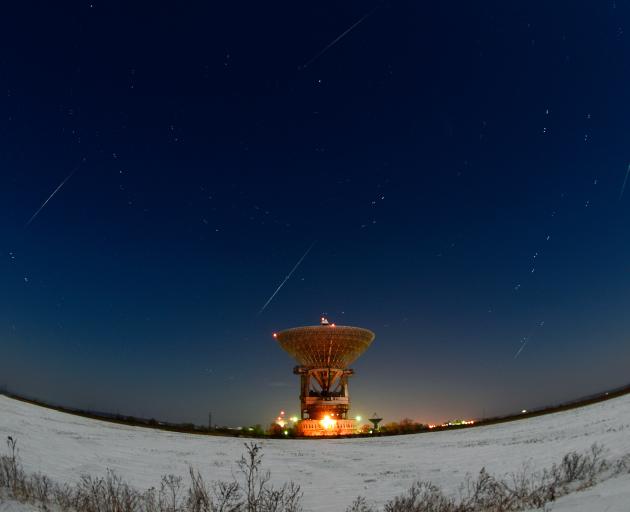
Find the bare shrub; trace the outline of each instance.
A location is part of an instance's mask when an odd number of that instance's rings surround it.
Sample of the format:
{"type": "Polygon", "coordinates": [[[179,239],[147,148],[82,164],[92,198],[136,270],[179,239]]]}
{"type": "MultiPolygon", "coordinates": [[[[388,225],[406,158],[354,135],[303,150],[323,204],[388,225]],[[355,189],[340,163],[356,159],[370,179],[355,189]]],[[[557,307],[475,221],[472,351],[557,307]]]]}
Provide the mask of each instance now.
{"type": "Polygon", "coordinates": [[[466,509],[461,509],[457,508],[453,499],[445,496],[439,488],[430,482],[417,482],[408,490],[406,494],[396,497],[384,505],[384,512],[453,512],[466,509]]]}
{"type": "Polygon", "coordinates": [[[46,510],[52,505],[62,512],[258,512],[300,512],[302,495],[300,487],[292,482],[275,489],[270,483],[270,472],[262,469],[262,452],[260,447],[254,443],[246,444],[246,454],[237,462],[241,479],[230,482],[218,482],[207,485],[199,472],[189,467],[190,484],[186,487],[182,478],[174,475],[163,476],[159,487],[140,492],[129,485],[118,475],[109,469],[102,478],[83,474],[75,486],[55,484],[46,475],[38,474],[27,475],[20,464],[16,440],[9,436],[7,443],[9,455],[0,455],[0,491],[5,490],[13,499],[41,505],[46,510]]]}
{"type": "Polygon", "coordinates": [[[277,489],[270,485],[270,471],[262,471],[262,448],[254,442],[245,444],[246,453],[237,463],[244,480],[245,506],[243,510],[247,512],[298,512],[302,510],[301,504],[302,494],[300,487],[292,482],[277,489]]]}
{"type": "Polygon", "coordinates": [[[613,468],[614,474],[617,475],[626,473],[630,473],[630,454],[626,454],[616,461],[613,468]]]}
{"type": "Polygon", "coordinates": [[[4,487],[12,487],[14,481],[15,481],[17,469],[17,440],[8,435],[6,442],[9,454],[9,455],[3,455],[0,459],[0,484],[4,487]]]}
{"type": "Polygon", "coordinates": [[[596,476],[608,468],[608,462],[603,457],[604,449],[601,445],[593,444],[588,452],[582,455],[573,453],[564,456],[562,463],[566,477],[567,482],[580,481],[593,485],[596,476]]]}
{"type": "Polygon", "coordinates": [[[368,504],[367,500],[364,497],[360,496],[355,499],[355,500],[346,510],[345,512],[376,512],[376,509],[368,504]]]}
{"type": "Polygon", "coordinates": [[[33,493],[33,498],[37,501],[43,504],[49,504],[51,496],[51,491],[53,484],[49,478],[45,475],[39,473],[35,473],[37,474],[32,475],[30,479],[33,493]]]}
{"type": "Polygon", "coordinates": [[[523,510],[529,508],[541,508],[546,504],[572,491],[594,485],[597,477],[602,475],[609,467],[609,463],[602,457],[603,448],[595,443],[584,455],[573,451],[565,455],[559,464],[554,464],[551,469],[540,472],[531,472],[526,468],[506,479],[497,479],[482,468],[475,480],[469,477],[461,489],[459,501],[444,495],[439,488],[428,482],[415,483],[406,494],[396,497],[385,505],[384,512],[503,512],[523,510]]]}
{"type": "Polygon", "coordinates": [[[156,489],[153,487],[151,487],[142,494],[141,501],[142,505],[141,510],[144,512],[159,512],[159,508],[156,489]]]}
{"type": "Polygon", "coordinates": [[[468,496],[464,503],[469,510],[509,510],[513,497],[507,484],[498,480],[487,472],[483,467],[475,481],[469,481],[468,496]]]}
{"type": "Polygon", "coordinates": [[[218,482],[214,487],[214,494],[216,501],[214,510],[218,512],[226,512],[239,511],[242,509],[241,504],[241,490],[239,484],[235,482],[218,482]]]}
{"type": "Polygon", "coordinates": [[[191,482],[189,489],[188,487],[187,508],[192,512],[208,512],[212,510],[211,508],[212,500],[210,493],[200,473],[191,467],[189,471],[191,482]]]}
{"type": "Polygon", "coordinates": [[[159,508],[160,512],[179,512],[182,500],[183,489],[182,484],[183,478],[170,474],[162,477],[158,498],[159,508]]]}
{"type": "Polygon", "coordinates": [[[17,447],[17,440],[8,435],[6,442],[9,454],[0,458],[0,485],[8,489],[11,494],[21,501],[26,501],[30,496],[30,487],[28,486],[27,477],[20,465],[18,455],[19,451],[17,447]]]}
{"type": "Polygon", "coordinates": [[[76,508],[75,498],[73,490],[68,484],[54,484],[51,491],[52,499],[52,503],[56,505],[60,510],[65,511],[70,511],[76,508]]]}

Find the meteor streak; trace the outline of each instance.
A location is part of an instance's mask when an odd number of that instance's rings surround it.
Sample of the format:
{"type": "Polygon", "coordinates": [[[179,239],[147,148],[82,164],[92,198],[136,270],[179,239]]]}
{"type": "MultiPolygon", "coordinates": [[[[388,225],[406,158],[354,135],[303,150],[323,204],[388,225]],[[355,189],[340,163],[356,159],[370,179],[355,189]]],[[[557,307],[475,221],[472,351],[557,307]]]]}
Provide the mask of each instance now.
{"type": "Polygon", "coordinates": [[[277,288],[258,313],[260,315],[267,307],[271,302],[276,295],[284,285],[290,278],[291,276],[299,266],[308,254],[316,242],[313,242],[302,256],[284,279],[277,288]]]}
{"type": "Polygon", "coordinates": [[[623,196],[627,182],[628,178],[628,176],[630,173],[630,165],[629,163],[628,167],[622,186],[619,198],[619,200],[621,200],[623,196]]]}
{"type": "Polygon", "coordinates": [[[530,340],[531,337],[534,333],[534,331],[537,327],[540,328],[544,327],[545,321],[541,321],[535,326],[531,329],[528,335],[523,337],[521,341],[521,345],[518,350],[514,355],[514,359],[517,359],[526,346],[530,340]]]}
{"type": "Polygon", "coordinates": [[[343,32],[308,61],[304,65],[298,66],[298,70],[302,70],[305,69],[318,59],[331,48],[336,44],[350,32],[376,11],[380,5],[377,6],[362,17],[343,32]]]}
{"type": "Polygon", "coordinates": [[[528,342],[528,340],[525,340],[521,345],[521,346],[517,352],[516,353],[514,357],[516,360],[521,353],[527,344],[528,342]]]}
{"type": "Polygon", "coordinates": [[[85,161],[87,159],[82,158],[78,165],[74,168],[71,172],[57,187],[44,202],[36,212],[32,216],[25,225],[26,229],[44,208],[47,204],[57,193],[65,184],[78,170],[85,161]]]}

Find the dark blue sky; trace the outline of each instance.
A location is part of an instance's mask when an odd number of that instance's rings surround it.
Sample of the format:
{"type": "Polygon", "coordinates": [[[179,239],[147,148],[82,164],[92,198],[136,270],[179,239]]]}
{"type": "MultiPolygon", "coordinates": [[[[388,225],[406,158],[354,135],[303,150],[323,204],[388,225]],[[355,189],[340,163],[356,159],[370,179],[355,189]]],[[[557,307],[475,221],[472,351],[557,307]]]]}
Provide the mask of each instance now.
{"type": "Polygon", "coordinates": [[[279,410],[298,411],[298,387],[290,359],[273,342],[272,331],[316,322],[323,312],[337,323],[368,327],[378,336],[358,363],[352,383],[353,413],[428,421],[495,414],[551,403],[627,383],[630,354],[630,190],[621,192],[630,161],[630,4],[627,0],[564,2],[348,2],[117,3],[97,1],[3,5],[0,20],[0,384],[21,393],[72,406],[203,423],[210,408],[219,424],[268,423],[279,410]],[[258,311],[312,243],[314,248],[261,315],[258,311]],[[27,227],[27,222],[73,169],[77,170],[27,227]],[[365,15],[364,20],[305,68],[314,56],[365,15]]]}

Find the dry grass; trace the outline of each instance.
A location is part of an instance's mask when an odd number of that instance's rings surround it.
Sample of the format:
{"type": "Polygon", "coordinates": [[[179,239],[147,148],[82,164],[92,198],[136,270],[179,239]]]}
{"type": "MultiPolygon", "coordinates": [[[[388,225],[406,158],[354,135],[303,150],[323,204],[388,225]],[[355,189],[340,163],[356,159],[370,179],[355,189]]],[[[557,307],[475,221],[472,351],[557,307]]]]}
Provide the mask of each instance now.
{"type": "Polygon", "coordinates": [[[238,461],[239,478],[231,482],[206,483],[199,472],[190,468],[188,482],[175,475],[163,476],[159,486],[141,492],[130,486],[109,469],[104,477],[82,476],[75,486],[57,484],[42,474],[27,474],[20,463],[16,440],[9,436],[7,443],[9,454],[0,456],[0,490],[4,489],[10,498],[40,506],[44,510],[54,510],[60,512],[280,512],[301,512],[302,493],[299,486],[292,483],[286,484],[280,488],[274,488],[270,483],[270,472],[262,470],[262,455],[260,447],[252,442],[245,445],[246,454],[238,461]]]}
{"type": "MultiPolygon", "coordinates": [[[[67,512],[302,512],[302,493],[298,485],[290,483],[275,489],[270,483],[270,472],[262,468],[262,450],[256,443],[245,443],[245,453],[237,463],[238,471],[233,481],[206,483],[199,472],[190,467],[188,480],[174,475],[163,476],[159,485],[143,492],[135,489],[109,469],[103,477],[84,475],[76,485],[59,484],[39,473],[27,474],[20,463],[17,442],[13,437],[7,437],[8,455],[0,455],[0,495],[4,494],[16,500],[36,505],[46,511],[67,512]]],[[[417,482],[404,494],[396,497],[384,505],[382,512],[508,512],[541,507],[568,493],[594,485],[599,480],[630,471],[630,454],[611,463],[603,457],[603,447],[594,444],[586,453],[569,452],[560,462],[541,472],[532,472],[526,468],[503,479],[497,479],[482,468],[476,478],[469,477],[461,486],[458,497],[449,496],[431,482],[417,482]]],[[[374,507],[363,497],[358,497],[345,512],[377,512],[378,508],[374,507]]]]}
{"type": "MultiPolygon", "coordinates": [[[[397,497],[384,505],[383,512],[509,512],[542,507],[562,496],[594,485],[599,479],[630,471],[630,455],[619,459],[614,465],[603,459],[603,448],[595,443],[586,453],[571,452],[565,455],[560,462],[541,472],[532,472],[526,468],[503,479],[499,479],[491,475],[483,467],[476,478],[469,477],[460,488],[459,497],[448,496],[441,489],[429,482],[417,482],[403,495],[397,497]]],[[[377,512],[377,508],[371,507],[365,499],[359,497],[345,512],[377,512]]]]}

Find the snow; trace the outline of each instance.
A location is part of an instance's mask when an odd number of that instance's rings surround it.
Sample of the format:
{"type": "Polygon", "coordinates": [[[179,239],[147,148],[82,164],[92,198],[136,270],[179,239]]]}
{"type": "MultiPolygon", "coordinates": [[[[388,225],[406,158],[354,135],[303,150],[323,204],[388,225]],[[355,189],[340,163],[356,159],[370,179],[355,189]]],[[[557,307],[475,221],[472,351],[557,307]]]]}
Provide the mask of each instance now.
{"type": "Polygon", "coordinates": [[[21,503],[17,501],[5,499],[0,495],[0,512],[36,512],[40,510],[40,509],[33,505],[21,503]]]}
{"type": "Polygon", "coordinates": [[[609,479],[591,488],[565,496],[546,506],[545,512],[630,512],[630,475],[624,475],[619,477],[609,479]]]}
{"type": "MultiPolygon", "coordinates": [[[[264,447],[264,465],[271,470],[273,481],[279,484],[291,480],[303,486],[305,509],[317,511],[344,509],[357,495],[363,495],[371,502],[380,504],[407,490],[415,480],[428,480],[454,494],[468,473],[475,475],[484,465],[491,474],[502,476],[517,471],[526,465],[534,471],[549,467],[569,451],[586,451],[594,442],[604,446],[607,458],[614,459],[630,452],[630,394],[593,405],[553,414],[485,427],[413,435],[358,439],[320,440],[256,440],[264,447]]],[[[76,482],[80,474],[102,475],[109,467],[141,490],[156,485],[162,475],[172,473],[187,478],[189,465],[198,469],[207,480],[231,480],[247,439],[173,433],[88,419],[32,405],[0,396],[0,439],[10,435],[18,439],[20,456],[27,471],[40,471],[59,482],[76,482]]],[[[610,510],[630,510],[615,508],[615,503],[630,503],[630,479],[619,477],[559,500],[553,511],[578,510],[575,503],[589,503],[585,510],[598,511],[600,503],[610,504],[610,510]]]]}

